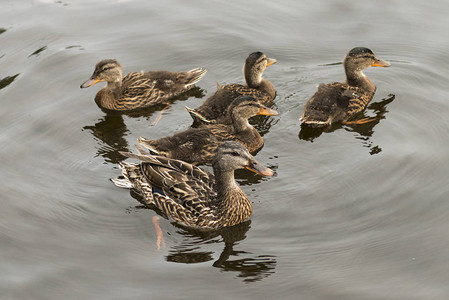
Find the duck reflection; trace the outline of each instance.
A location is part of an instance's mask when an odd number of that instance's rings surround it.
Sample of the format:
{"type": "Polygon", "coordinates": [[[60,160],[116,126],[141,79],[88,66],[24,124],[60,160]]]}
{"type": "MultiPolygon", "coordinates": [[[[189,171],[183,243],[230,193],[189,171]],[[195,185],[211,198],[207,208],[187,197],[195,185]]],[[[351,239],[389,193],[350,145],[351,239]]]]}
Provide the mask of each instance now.
{"type": "MultiPolygon", "coordinates": [[[[245,282],[255,282],[269,276],[275,272],[277,261],[275,256],[271,255],[257,255],[253,253],[241,250],[233,249],[242,241],[246,238],[246,234],[251,227],[251,220],[247,221],[231,227],[227,227],[216,230],[195,229],[187,227],[175,222],[171,222],[177,233],[183,236],[183,240],[176,245],[172,246],[165,258],[167,262],[190,264],[203,263],[213,261],[212,266],[220,269],[224,271],[238,272],[237,276],[245,282]],[[214,251],[204,249],[209,245],[220,244],[224,242],[224,247],[216,260],[214,257],[214,251]]],[[[135,207],[138,209],[151,209],[167,220],[167,216],[160,210],[153,205],[145,205],[135,207]]],[[[143,197],[131,189],[131,196],[144,205],[143,197]]]]}
{"type": "MultiPolygon", "coordinates": [[[[93,125],[87,125],[83,127],[83,130],[89,130],[95,138],[99,140],[99,144],[97,148],[97,156],[103,156],[106,162],[115,164],[119,163],[125,159],[118,151],[130,152],[129,145],[125,137],[130,134],[123,117],[124,115],[130,118],[147,118],[151,125],[156,125],[161,116],[163,111],[169,107],[169,105],[157,105],[152,107],[130,112],[115,112],[102,110],[106,114],[93,125]]],[[[190,90],[175,98],[174,100],[186,100],[191,97],[201,98],[205,96],[205,91],[199,87],[195,87],[190,90]]]]}
{"type": "MultiPolygon", "coordinates": [[[[234,173],[236,181],[237,181],[240,186],[245,186],[257,184],[258,184],[268,179],[264,176],[259,175],[252,172],[244,169],[239,169],[241,170],[236,170],[234,173]]],[[[278,167],[278,165],[274,164],[267,164],[267,167],[272,170],[274,174],[273,176],[277,176],[277,172],[276,171],[278,167]]]]}
{"type": "Polygon", "coordinates": [[[122,114],[106,114],[93,125],[91,126],[84,126],[82,130],[89,130],[95,138],[99,140],[97,148],[97,156],[102,156],[107,163],[112,163],[116,164],[122,161],[125,158],[117,151],[129,151],[128,147],[129,147],[127,140],[124,138],[129,132],[124,122],[122,114]]]}
{"type": "Polygon", "coordinates": [[[260,134],[262,136],[269,132],[270,128],[277,123],[281,119],[267,116],[256,116],[250,119],[250,124],[254,126],[260,134]]]}
{"type": "Polygon", "coordinates": [[[355,132],[359,135],[355,138],[362,141],[362,145],[370,150],[370,155],[379,154],[383,149],[378,145],[374,145],[370,139],[374,131],[374,127],[383,119],[385,119],[385,115],[388,111],[386,106],[395,99],[395,95],[390,94],[388,97],[379,102],[371,103],[366,109],[373,111],[375,115],[374,117],[368,117],[365,110],[361,118],[370,118],[372,121],[362,124],[357,125],[353,124],[349,125],[349,124],[344,125],[340,123],[336,123],[326,127],[317,128],[313,128],[301,123],[301,129],[298,135],[299,139],[312,142],[324,132],[329,133],[341,128],[343,128],[347,131],[351,132],[355,132]]]}
{"type": "Polygon", "coordinates": [[[219,256],[212,264],[213,267],[221,269],[223,271],[238,272],[237,277],[241,278],[245,282],[252,282],[259,281],[269,276],[274,273],[277,262],[275,256],[271,255],[256,255],[252,253],[241,250],[235,250],[234,247],[238,246],[240,241],[246,239],[246,234],[250,227],[251,221],[247,221],[235,226],[213,231],[198,230],[182,227],[179,224],[173,223],[174,226],[178,228],[177,232],[186,238],[180,244],[172,247],[166,257],[167,261],[171,262],[191,264],[192,263],[201,263],[214,260],[214,252],[203,250],[202,247],[213,244],[224,243],[224,247],[219,256]]]}

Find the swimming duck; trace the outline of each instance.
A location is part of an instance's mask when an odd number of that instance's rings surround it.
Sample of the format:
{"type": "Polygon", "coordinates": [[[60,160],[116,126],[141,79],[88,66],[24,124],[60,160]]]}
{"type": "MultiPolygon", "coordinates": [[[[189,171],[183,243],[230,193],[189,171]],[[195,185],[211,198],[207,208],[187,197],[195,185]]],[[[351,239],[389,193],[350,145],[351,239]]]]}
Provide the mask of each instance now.
{"type": "Polygon", "coordinates": [[[300,118],[300,121],[312,127],[319,127],[329,125],[335,122],[341,121],[345,124],[363,124],[372,120],[366,119],[355,121],[347,121],[354,115],[364,110],[373,97],[376,89],[375,85],[372,82],[362,71],[369,67],[390,67],[389,63],[378,58],[374,54],[370,49],[362,47],[356,47],[349,51],[345,57],[343,63],[346,75],[346,81],[319,85],[316,93],[309,99],[305,105],[303,113],[300,118]]]}
{"type": "Polygon", "coordinates": [[[154,205],[163,212],[171,219],[185,226],[200,228],[216,229],[235,225],[244,222],[252,215],[252,206],[249,199],[237,184],[234,178],[234,170],[244,168],[265,176],[272,176],[273,172],[259,163],[247,150],[243,145],[234,141],[227,141],[219,146],[212,164],[214,174],[186,162],[165,157],[124,153],[124,155],[142,160],[141,164],[130,164],[123,161],[120,165],[124,179],[111,179],[116,186],[134,189],[142,195],[145,203],[154,205]]]}
{"type": "Polygon", "coordinates": [[[265,54],[261,52],[254,52],[249,55],[244,64],[243,71],[246,85],[238,84],[230,84],[222,86],[217,84],[217,90],[215,94],[210,97],[199,107],[195,109],[185,107],[189,112],[194,120],[200,123],[212,123],[231,124],[231,119],[227,111],[228,107],[234,99],[241,95],[248,95],[253,97],[265,106],[270,106],[276,95],[276,91],[272,83],[268,80],[262,77],[263,73],[267,66],[275,64],[278,60],[271,58],[267,58],[265,54]]]}
{"type": "Polygon", "coordinates": [[[215,154],[216,150],[220,143],[227,140],[236,140],[242,143],[248,148],[249,152],[253,154],[263,146],[263,139],[255,128],[248,123],[248,118],[258,115],[264,115],[273,116],[279,114],[275,111],[268,108],[249,96],[240,96],[232,102],[230,107],[232,123],[231,125],[219,124],[204,125],[197,128],[190,128],[174,135],[156,140],[151,140],[141,137],[138,141],[140,144],[150,150],[150,152],[160,155],[181,160],[192,163],[207,163],[211,161],[215,154]]]}
{"type": "Polygon", "coordinates": [[[86,88],[96,83],[104,81],[108,84],[98,92],[94,100],[100,108],[112,111],[129,111],[159,104],[165,104],[172,98],[190,89],[204,76],[207,71],[201,68],[196,68],[186,72],[151,71],[147,72],[134,72],[122,77],[122,66],[116,59],[105,59],[96,64],[95,69],[91,77],[79,87],[86,88]]]}

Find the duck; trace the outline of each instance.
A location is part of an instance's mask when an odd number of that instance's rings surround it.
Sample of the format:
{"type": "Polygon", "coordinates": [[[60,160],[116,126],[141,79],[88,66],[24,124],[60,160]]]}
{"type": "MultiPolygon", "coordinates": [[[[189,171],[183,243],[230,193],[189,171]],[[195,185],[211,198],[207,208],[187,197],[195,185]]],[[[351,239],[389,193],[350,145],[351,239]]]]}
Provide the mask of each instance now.
{"type": "Polygon", "coordinates": [[[203,78],[207,71],[202,68],[197,68],[184,72],[155,71],[141,72],[132,72],[123,77],[121,64],[115,59],[104,59],[96,64],[94,72],[90,78],[80,85],[81,88],[87,88],[99,82],[107,82],[107,85],[96,94],[95,101],[100,108],[109,111],[130,111],[160,104],[167,104],[172,98],[189,90],[199,81],[203,78]]]}
{"type": "Polygon", "coordinates": [[[375,86],[372,82],[362,71],[369,67],[391,67],[390,63],[376,57],[372,50],[364,47],[357,47],[350,50],[346,55],[343,62],[346,75],[346,82],[334,82],[326,84],[320,83],[316,92],[306,103],[299,121],[311,127],[323,127],[338,122],[345,124],[363,124],[372,120],[364,119],[353,121],[347,121],[358,113],[363,111],[372,99],[376,90],[375,86]]]}
{"type": "Polygon", "coordinates": [[[267,79],[263,78],[263,74],[266,68],[276,63],[276,59],[267,57],[264,53],[258,51],[250,54],[245,61],[243,68],[243,72],[246,85],[233,83],[234,84],[222,85],[217,84],[217,91],[205,101],[202,105],[195,109],[190,108],[186,106],[185,108],[190,114],[196,123],[205,123],[212,124],[216,123],[227,124],[231,124],[231,119],[227,109],[235,98],[242,95],[248,95],[253,97],[266,106],[270,106],[273,100],[276,96],[276,91],[272,83],[267,79]]]}
{"type": "Polygon", "coordinates": [[[259,163],[248,151],[243,145],[235,141],[228,141],[221,144],[218,148],[212,163],[213,173],[199,167],[183,161],[162,156],[144,155],[129,153],[121,153],[128,157],[139,159],[141,163],[133,163],[121,162],[120,166],[124,179],[111,179],[116,186],[133,189],[142,195],[143,203],[147,205],[153,205],[163,212],[169,218],[184,226],[205,229],[218,229],[239,224],[249,219],[252,213],[252,206],[250,200],[235,181],[234,171],[238,169],[246,169],[264,176],[273,176],[273,171],[259,163]]]}
{"type": "Polygon", "coordinates": [[[274,116],[279,114],[276,111],[261,104],[251,96],[240,96],[233,101],[230,107],[231,111],[232,124],[228,125],[224,124],[212,124],[188,129],[170,136],[155,140],[147,139],[143,137],[138,138],[138,142],[152,153],[171,158],[179,159],[190,163],[201,164],[211,162],[219,145],[227,140],[235,140],[240,142],[246,146],[249,152],[253,154],[263,147],[263,139],[259,133],[253,126],[249,124],[248,119],[256,115],[261,115],[274,116]]]}

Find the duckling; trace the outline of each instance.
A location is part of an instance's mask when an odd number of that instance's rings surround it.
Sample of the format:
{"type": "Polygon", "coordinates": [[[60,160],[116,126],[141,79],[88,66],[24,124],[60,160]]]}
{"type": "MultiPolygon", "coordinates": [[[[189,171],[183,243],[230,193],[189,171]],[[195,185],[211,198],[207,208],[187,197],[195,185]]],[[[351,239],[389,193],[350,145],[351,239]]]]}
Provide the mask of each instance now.
{"type": "Polygon", "coordinates": [[[244,64],[243,71],[246,85],[238,84],[230,84],[222,86],[217,84],[217,89],[216,93],[207,99],[200,107],[193,109],[186,106],[194,121],[201,123],[212,123],[231,124],[231,119],[227,112],[228,107],[234,99],[241,95],[248,95],[253,97],[265,106],[270,106],[276,95],[276,91],[272,83],[268,80],[262,77],[266,67],[274,64],[278,61],[273,58],[267,58],[265,54],[261,52],[254,52],[249,55],[244,64]]]}
{"type": "Polygon", "coordinates": [[[215,229],[231,226],[244,222],[251,216],[252,212],[251,202],[235,181],[233,172],[237,169],[247,169],[261,175],[272,176],[273,172],[259,163],[248,151],[244,146],[235,141],[228,141],[221,144],[218,148],[212,163],[214,174],[186,162],[161,156],[142,155],[129,153],[124,153],[124,155],[142,160],[141,164],[131,164],[122,162],[120,165],[124,179],[111,179],[116,186],[134,189],[142,195],[146,204],[152,204],[162,211],[171,219],[183,225],[196,228],[215,229]]]}
{"type": "Polygon", "coordinates": [[[313,127],[319,127],[329,125],[335,122],[341,121],[345,124],[361,124],[371,121],[366,119],[355,121],[348,121],[351,117],[365,109],[367,105],[373,98],[376,88],[372,81],[362,71],[369,67],[389,67],[390,63],[377,58],[370,49],[362,47],[356,47],[349,51],[345,57],[343,63],[346,75],[346,81],[319,85],[316,93],[309,99],[305,105],[304,110],[300,118],[301,122],[313,127]]]}
{"type": "Polygon", "coordinates": [[[248,123],[248,118],[257,115],[264,115],[273,116],[279,114],[275,111],[268,108],[249,96],[240,96],[231,103],[231,111],[232,125],[218,124],[205,125],[197,128],[190,128],[182,132],[177,133],[172,136],[163,138],[156,140],[151,140],[141,137],[138,141],[140,144],[150,150],[150,152],[160,155],[181,160],[192,163],[209,163],[214,156],[217,148],[224,140],[237,140],[246,146],[250,153],[254,153],[263,146],[263,139],[255,128],[248,123]]]}
{"type": "Polygon", "coordinates": [[[129,111],[147,107],[159,104],[166,104],[172,98],[191,89],[207,72],[204,68],[196,68],[186,72],[153,71],[145,72],[134,72],[122,77],[122,66],[116,59],[105,59],[96,64],[95,69],[91,77],[79,87],[86,88],[96,83],[104,81],[108,83],[96,94],[95,101],[100,108],[111,111],[129,111]]]}

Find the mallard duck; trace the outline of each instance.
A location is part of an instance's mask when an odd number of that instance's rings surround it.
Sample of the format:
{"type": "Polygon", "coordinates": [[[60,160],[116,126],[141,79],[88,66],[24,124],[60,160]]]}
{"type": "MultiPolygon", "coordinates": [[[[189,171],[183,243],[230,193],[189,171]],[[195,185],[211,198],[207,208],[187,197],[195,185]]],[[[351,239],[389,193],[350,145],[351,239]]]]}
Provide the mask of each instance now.
{"type": "Polygon", "coordinates": [[[165,104],[172,98],[190,89],[205,75],[207,71],[201,68],[196,68],[186,72],[151,71],[147,72],[134,72],[122,77],[122,66],[116,59],[105,59],[96,64],[95,69],[91,77],[79,87],[86,88],[96,83],[104,81],[108,84],[98,92],[94,100],[100,108],[112,111],[129,111],[159,104],[165,104]]]}
{"type": "Polygon", "coordinates": [[[279,114],[275,111],[268,108],[260,103],[250,96],[240,96],[231,103],[231,110],[232,125],[218,124],[205,125],[197,128],[190,128],[174,135],[156,140],[151,140],[141,137],[138,141],[140,144],[150,150],[150,152],[160,155],[181,160],[192,163],[206,163],[211,161],[219,144],[226,140],[237,140],[246,146],[250,153],[254,153],[263,146],[263,139],[255,128],[248,123],[248,118],[257,115],[264,115],[273,116],[279,114]]]}
{"type": "Polygon", "coordinates": [[[152,204],[165,213],[168,217],[185,226],[200,228],[207,228],[214,229],[231,226],[241,223],[248,219],[252,213],[252,205],[248,198],[235,181],[234,176],[234,170],[244,168],[265,176],[272,176],[273,172],[259,163],[247,150],[243,145],[234,141],[227,141],[219,146],[212,164],[214,174],[186,162],[165,157],[125,153],[124,155],[142,160],[141,164],[129,164],[123,161],[120,165],[124,179],[111,179],[117,186],[134,189],[143,196],[143,201],[147,204],[152,204]]]}
{"type": "Polygon", "coordinates": [[[325,126],[341,120],[344,124],[362,124],[370,120],[365,119],[351,122],[347,119],[364,110],[373,97],[376,87],[368,77],[362,71],[369,67],[390,67],[389,63],[378,58],[374,54],[370,49],[362,47],[357,47],[349,51],[345,57],[343,63],[346,75],[346,82],[335,82],[327,84],[319,84],[317,92],[306,102],[300,121],[308,125],[315,127],[325,126]]]}
{"type": "Polygon", "coordinates": [[[195,109],[185,107],[189,112],[194,120],[201,123],[213,123],[230,124],[231,120],[229,115],[227,115],[227,109],[234,99],[242,95],[248,95],[253,97],[265,106],[269,106],[276,95],[276,91],[272,83],[268,80],[261,77],[267,66],[275,64],[278,60],[271,58],[267,58],[265,54],[261,52],[254,52],[249,55],[244,64],[243,71],[246,85],[238,84],[230,84],[222,86],[217,84],[217,90],[215,94],[210,97],[199,107],[195,109]]]}

